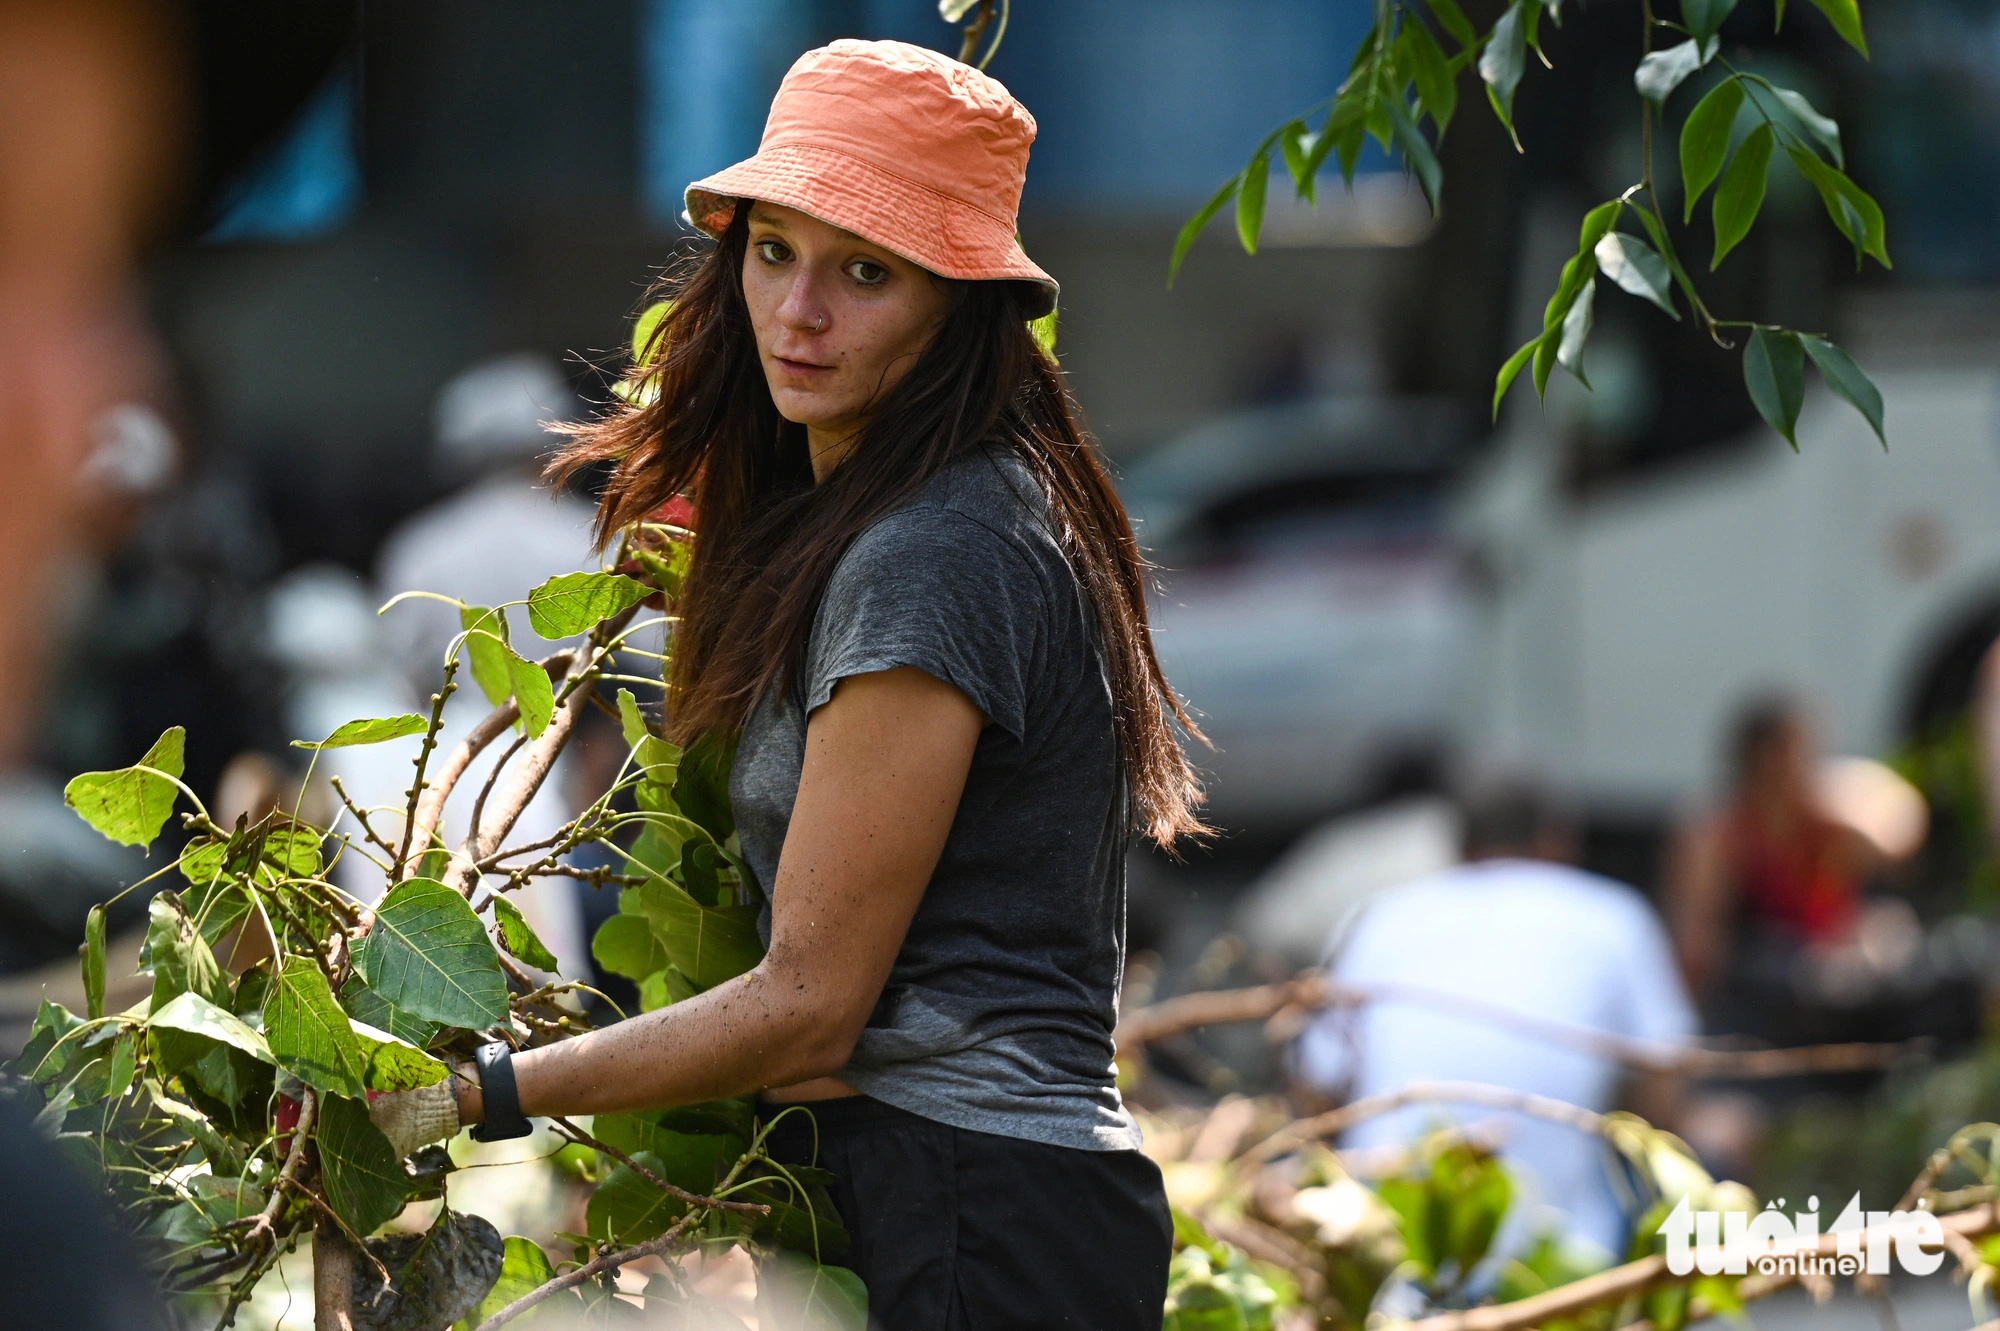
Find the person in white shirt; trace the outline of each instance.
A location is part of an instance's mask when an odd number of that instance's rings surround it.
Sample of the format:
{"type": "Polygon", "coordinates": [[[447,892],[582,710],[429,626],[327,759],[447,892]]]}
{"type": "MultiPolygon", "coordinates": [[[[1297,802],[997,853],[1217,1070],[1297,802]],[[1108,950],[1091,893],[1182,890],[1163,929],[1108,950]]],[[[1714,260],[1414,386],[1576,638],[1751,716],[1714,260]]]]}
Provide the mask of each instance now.
{"type": "MultiPolygon", "coordinates": [[[[1328,943],[1327,972],[1334,980],[1355,985],[1379,984],[1472,1000],[1532,1019],[1669,1044],[1691,1040],[1699,1028],[1662,925],[1649,903],[1632,887],[1572,867],[1574,837],[1538,792],[1513,782],[1485,790],[1466,802],[1464,864],[1385,891],[1328,943]]],[[[1624,1103],[1660,1127],[1670,1127],[1677,1088],[1671,1079],[1651,1075],[1621,1086],[1621,1067],[1613,1061],[1442,1005],[1413,1001],[1414,996],[1321,1012],[1294,1050],[1296,1072],[1317,1091],[1351,1100],[1425,1081],[1478,1081],[1605,1111],[1624,1103]]],[[[1444,1122],[1496,1133],[1518,1197],[1495,1248],[1508,1251],[1550,1228],[1608,1261],[1623,1255],[1630,1223],[1606,1169],[1614,1166],[1601,1140],[1568,1126],[1511,1112],[1448,1104],[1424,1104],[1365,1121],[1346,1133],[1340,1145],[1359,1152],[1411,1143],[1444,1122]]]]}

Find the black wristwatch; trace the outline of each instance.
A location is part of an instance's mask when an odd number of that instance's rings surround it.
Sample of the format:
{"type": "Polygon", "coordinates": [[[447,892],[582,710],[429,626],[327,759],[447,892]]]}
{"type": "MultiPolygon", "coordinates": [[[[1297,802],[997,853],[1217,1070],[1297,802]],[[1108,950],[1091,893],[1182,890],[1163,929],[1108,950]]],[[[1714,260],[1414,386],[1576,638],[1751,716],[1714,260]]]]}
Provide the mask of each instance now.
{"type": "Polygon", "coordinates": [[[483,1109],[482,1122],[470,1128],[470,1136],[476,1141],[487,1142],[520,1138],[530,1134],[533,1127],[521,1111],[518,1090],[511,1060],[513,1050],[504,1042],[491,1042],[478,1047],[473,1060],[480,1076],[483,1109]]]}

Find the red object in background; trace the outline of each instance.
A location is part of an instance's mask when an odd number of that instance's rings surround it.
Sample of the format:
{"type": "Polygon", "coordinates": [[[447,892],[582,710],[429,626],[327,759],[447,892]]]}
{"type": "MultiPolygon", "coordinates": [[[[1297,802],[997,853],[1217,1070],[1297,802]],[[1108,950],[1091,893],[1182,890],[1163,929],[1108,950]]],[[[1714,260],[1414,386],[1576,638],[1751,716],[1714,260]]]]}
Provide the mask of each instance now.
{"type": "Polygon", "coordinates": [[[647,516],[647,521],[677,526],[691,531],[695,529],[695,510],[690,500],[684,495],[676,494],[647,516]]]}
{"type": "Polygon", "coordinates": [[[281,1153],[288,1149],[290,1137],[297,1127],[301,1111],[300,1101],[280,1093],[275,1114],[275,1123],[277,1147],[281,1153]]]}

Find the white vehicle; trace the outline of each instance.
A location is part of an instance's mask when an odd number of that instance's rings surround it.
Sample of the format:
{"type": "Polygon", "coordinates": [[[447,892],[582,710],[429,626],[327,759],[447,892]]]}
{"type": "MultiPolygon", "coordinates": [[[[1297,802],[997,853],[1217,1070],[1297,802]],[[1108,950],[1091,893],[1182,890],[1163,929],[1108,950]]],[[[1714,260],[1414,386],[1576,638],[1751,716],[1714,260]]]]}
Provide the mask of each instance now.
{"type": "Polygon", "coordinates": [[[1949,369],[1925,368],[1917,345],[1872,346],[1864,336],[1858,350],[1885,395],[1891,448],[1885,452],[1860,416],[1812,382],[1793,451],[1768,429],[1697,460],[1662,465],[1623,489],[1574,497],[1562,487],[1559,441],[1581,389],[1554,385],[1546,410],[1521,394],[1476,465],[1453,466],[1463,434],[1428,403],[1329,402],[1241,413],[1195,430],[1130,467],[1124,487],[1145,542],[1167,570],[1153,620],[1169,677],[1197,708],[1219,751],[1198,756],[1211,775],[1212,812],[1224,826],[1281,832],[1370,798],[1399,763],[1418,756],[1503,763],[1538,773],[1594,812],[1650,820],[1711,786],[1727,726],[1746,700],[1776,690],[1797,694],[1816,709],[1831,751],[1880,755],[1965,703],[1978,657],[2000,632],[2000,358],[1960,345],[1949,369]]]}

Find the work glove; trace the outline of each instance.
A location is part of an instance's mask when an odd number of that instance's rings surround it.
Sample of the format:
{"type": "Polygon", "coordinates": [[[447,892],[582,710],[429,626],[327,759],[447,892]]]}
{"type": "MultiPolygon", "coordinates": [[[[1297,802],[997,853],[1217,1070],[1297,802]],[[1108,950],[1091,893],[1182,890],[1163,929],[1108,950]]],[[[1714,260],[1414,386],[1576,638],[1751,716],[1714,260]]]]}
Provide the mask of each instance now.
{"type": "Polygon", "coordinates": [[[389,1141],[399,1158],[405,1158],[425,1145],[450,1139],[460,1128],[454,1077],[449,1076],[435,1085],[399,1092],[368,1092],[369,1114],[375,1125],[389,1141]]]}

